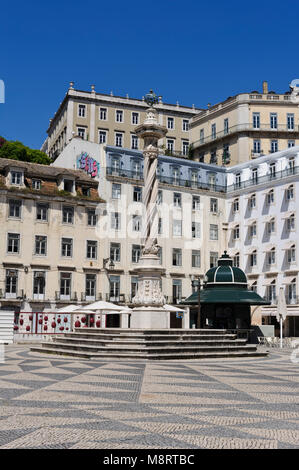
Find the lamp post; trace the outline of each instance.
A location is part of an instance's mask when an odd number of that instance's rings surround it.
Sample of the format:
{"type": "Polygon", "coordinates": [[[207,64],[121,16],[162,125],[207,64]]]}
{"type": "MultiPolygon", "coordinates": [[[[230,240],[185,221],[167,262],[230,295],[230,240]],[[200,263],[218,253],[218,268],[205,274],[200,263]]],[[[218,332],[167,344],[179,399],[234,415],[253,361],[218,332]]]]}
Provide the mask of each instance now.
{"type": "Polygon", "coordinates": [[[201,312],[200,301],[200,297],[201,281],[199,277],[198,276],[197,280],[193,274],[191,278],[191,282],[192,288],[195,290],[197,288],[198,298],[198,302],[197,321],[197,328],[200,329],[201,325],[201,312]]]}

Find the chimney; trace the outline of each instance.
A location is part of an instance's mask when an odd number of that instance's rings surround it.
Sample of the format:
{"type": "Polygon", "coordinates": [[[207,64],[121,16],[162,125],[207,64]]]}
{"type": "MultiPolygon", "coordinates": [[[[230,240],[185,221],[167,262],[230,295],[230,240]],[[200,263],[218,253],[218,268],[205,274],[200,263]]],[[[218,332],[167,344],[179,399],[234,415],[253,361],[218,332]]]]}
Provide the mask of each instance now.
{"type": "Polygon", "coordinates": [[[268,94],[268,83],[267,81],[263,81],[263,94],[268,94]]]}

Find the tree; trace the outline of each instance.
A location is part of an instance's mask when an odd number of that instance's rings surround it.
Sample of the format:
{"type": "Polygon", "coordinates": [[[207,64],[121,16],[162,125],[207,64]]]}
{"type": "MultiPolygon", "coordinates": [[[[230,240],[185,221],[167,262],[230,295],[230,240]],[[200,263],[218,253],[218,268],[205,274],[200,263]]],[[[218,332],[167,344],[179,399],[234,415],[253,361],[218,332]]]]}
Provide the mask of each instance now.
{"type": "Polygon", "coordinates": [[[33,163],[43,164],[50,165],[51,159],[43,152],[39,150],[29,148],[22,143],[18,141],[8,141],[1,137],[0,138],[0,158],[5,158],[33,163]]]}

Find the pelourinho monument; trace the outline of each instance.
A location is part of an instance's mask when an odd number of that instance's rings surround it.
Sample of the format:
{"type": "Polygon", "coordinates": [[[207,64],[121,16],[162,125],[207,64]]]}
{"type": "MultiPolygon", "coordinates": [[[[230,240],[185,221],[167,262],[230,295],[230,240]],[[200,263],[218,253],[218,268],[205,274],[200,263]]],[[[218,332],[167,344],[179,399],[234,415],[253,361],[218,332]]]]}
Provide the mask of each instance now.
{"type": "Polygon", "coordinates": [[[142,239],[143,247],[138,269],[138,291],[132,302],[136,305],[131,316],[131,328],[170,328],[170,315],[168,311],[164,309],[165,299],[161,290],[161,275],[165,271],[160,265],[160,260],[158,255],[159,247],[157,244],[158,224],[157,198],[158,194],[157,164],[159,151],[157,142],[167,134],[167,129],[158,123],[156,111],[154,105],[158,102],[158,98],[151,89],[150,92],[145,96],[145,100],[149,107],[146,111],[146,118],[143,123],[135,128],[136,135],[144,140],[143,158],[144,156],[144,180],[143,203],[144,208],[142,224],[142,239]]]}

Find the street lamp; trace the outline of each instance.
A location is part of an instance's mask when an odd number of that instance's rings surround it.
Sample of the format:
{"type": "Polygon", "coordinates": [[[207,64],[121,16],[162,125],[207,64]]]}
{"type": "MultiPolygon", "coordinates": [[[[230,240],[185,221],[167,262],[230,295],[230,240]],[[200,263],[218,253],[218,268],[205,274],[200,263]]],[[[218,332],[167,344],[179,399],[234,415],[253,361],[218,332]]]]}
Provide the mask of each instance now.
{"type": "Polygon", "coordinates": [[[113,270],[115,266],[114,262],[112,262],[114,261],[110,259],[112,258],[107,258],[103,259],[103,268],[105,271],[109,270],[113,270]],[[109,261],[110,261],[108,268],[106,266],[109,261]]]}
{"type": "Polygon", "coordinates": [[[197,319],[197,323],[196,327],[200,329],[201,325],[201,312],[200,301],[200,297],[201,281],[199,277],[197,279],[193,274],[191,277],[191,284],[194,291],[197,289],[198,297],[198,306],[197,319]]]}

